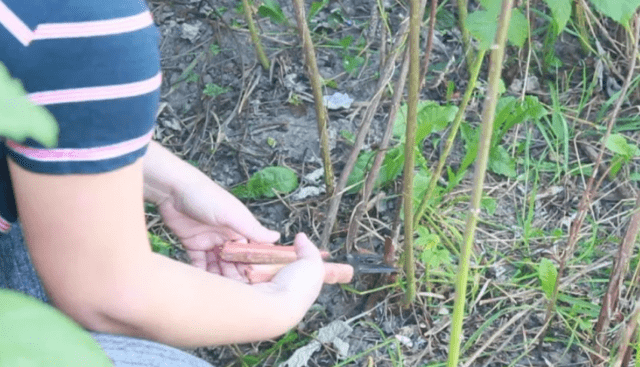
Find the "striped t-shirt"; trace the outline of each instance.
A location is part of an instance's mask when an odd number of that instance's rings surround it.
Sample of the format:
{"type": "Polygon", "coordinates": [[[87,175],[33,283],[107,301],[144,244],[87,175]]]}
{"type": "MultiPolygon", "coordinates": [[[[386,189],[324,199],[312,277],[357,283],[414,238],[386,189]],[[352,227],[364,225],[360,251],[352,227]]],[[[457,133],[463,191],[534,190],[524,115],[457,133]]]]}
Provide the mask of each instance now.
{"type": "Polygon", "coordinates": [[[158,45],[159,35],[151,14],[144,0],[0,0],[0,61],[6,66],[13,77],[21,81],[31,101],[48,109],[56,119],[60,129],[58,145],[55,149],[46,149],[31,139],[21,143],[5,140],[0,141],[0,232],[7,232],[17,219],[14,197],[6,162],[7,155],[24,168],[34,172],[54,174],[98,173],[111,171],[132,163],[144,154],[153,132],[161,82],[158,45]]]}

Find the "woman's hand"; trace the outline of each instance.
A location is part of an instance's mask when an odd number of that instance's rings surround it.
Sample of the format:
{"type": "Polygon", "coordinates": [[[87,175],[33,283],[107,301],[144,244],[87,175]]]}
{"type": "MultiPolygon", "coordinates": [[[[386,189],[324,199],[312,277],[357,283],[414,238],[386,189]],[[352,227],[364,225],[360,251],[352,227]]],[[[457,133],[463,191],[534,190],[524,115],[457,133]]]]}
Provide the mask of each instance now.
{"type": "Polygon", "coordinates": [[[295,236],[294,245],[298,260],[289,264],[283,268],[267,283],[259,283],[252,286],[267,292],[273,291],[284,293],[286,297],[297,303],[304,310],[303,314],[313,303],[317,297],[321,289],[325,274],[323,262],[318,248],[309,240],[305,234],[300,233],[295,236]]]}
{"type": "Polygon", "coordinates": [[[273,243],[280,237],[279,233],[269,230],[261,225],[245,206],[235,197],[212,181],[204,181],[199,184],[187,188],[179,192],[174,192],[170,198],[159,205],[158,209],[163,218],[164,223],[177,235],[191,259],[193,266],[234,279],[246,282],[247,280],[238,270],[235,264],[221,261],[217,257],[214,251],[215,246],[221,245],[230,240],[251,241],[265,243],[273,243]]]}
{"type": "Polygon", "coordinates": [[[144,160],[144,195],[146,200],[156,204],[165,224],[177,235],[191,258],[193,266],[231,278],[247,282],[246,278],[239,272],[235,264],[219,261],[214,252],[215,246],[221,245],[229,240],[252,241],[264,243],[272,243],[278,240],[279,234],[262,226],[246,207],[235,197],[197,169],[180,159],[156,142],[151,142],[144,160]]]}

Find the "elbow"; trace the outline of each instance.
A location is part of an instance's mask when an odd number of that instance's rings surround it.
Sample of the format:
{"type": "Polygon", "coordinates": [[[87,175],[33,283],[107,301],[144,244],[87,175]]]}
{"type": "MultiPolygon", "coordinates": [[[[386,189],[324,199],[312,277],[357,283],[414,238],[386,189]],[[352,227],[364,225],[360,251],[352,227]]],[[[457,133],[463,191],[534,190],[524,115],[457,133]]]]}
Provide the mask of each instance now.
{"type": "Polygon", "coordinates": [[[93,289],[77,292],[66,290],[51,296],[52,303],[84,328],[92,331],[135,336],[143,336],[142,329],[139,324],[140,316],[144,314],[143,298],[128,286],[116,287],[102,287],[98,286],[93,289]]]}

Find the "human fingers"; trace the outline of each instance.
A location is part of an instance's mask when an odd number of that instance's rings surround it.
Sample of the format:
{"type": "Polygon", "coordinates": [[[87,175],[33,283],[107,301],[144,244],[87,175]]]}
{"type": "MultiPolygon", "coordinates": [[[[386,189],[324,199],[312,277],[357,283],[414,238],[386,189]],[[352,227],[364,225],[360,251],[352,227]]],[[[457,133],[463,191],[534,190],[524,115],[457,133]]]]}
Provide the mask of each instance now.
{"type": "Polygon", "coordinates": [[[289,264],[283,268],[272,278],[271,282],[297,295],[304,302],[310,306],[318,295],[322,286],[324,278],[324,267],[320,253],[316,246],[309,240],[305,234],[299,233],[294,240],[294,247],[299,260],[289,264]]]}

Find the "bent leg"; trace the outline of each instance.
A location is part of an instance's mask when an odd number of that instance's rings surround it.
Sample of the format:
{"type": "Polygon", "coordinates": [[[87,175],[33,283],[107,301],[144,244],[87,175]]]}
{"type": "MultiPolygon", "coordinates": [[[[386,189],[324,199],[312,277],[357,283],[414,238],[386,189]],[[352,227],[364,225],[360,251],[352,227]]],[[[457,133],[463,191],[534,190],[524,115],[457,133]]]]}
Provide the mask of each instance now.
{"type": "Polygon", "coordinates": [[[99,333],[91,333],[95,340],[99,343],[101,347],[114,363],[115,367],[164,367],[168,366],[175,367],[213,367],[203,360],[178,349],[154,342],[125,336],[99,333]]]}

